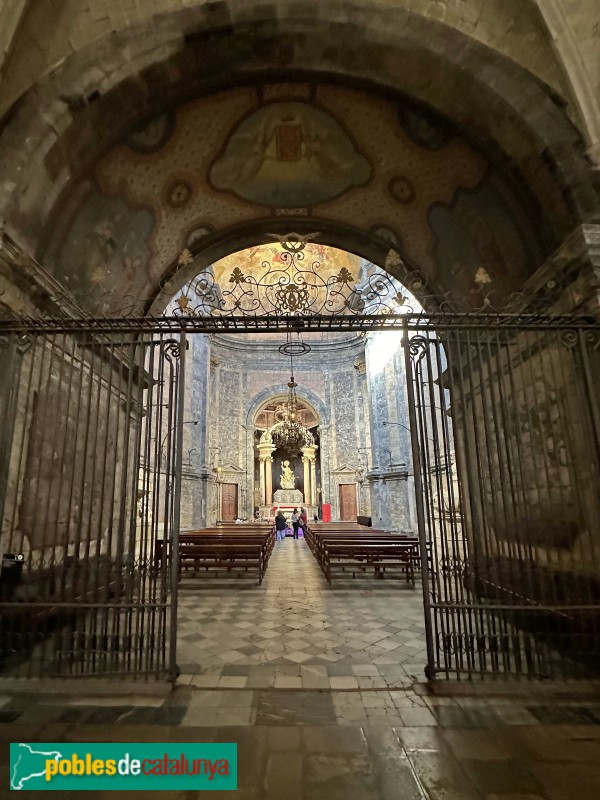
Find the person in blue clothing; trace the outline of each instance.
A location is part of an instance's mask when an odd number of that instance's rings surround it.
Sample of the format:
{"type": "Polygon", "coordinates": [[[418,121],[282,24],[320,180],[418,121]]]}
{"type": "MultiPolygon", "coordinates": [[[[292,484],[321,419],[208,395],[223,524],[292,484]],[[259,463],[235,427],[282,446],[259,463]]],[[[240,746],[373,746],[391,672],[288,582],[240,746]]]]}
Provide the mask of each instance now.
{"type": "Polygon", "coordinates": [[[285,540],[286,534],[287,523],[286,519],[281,510],[278,510],[275,518],[276,540],[281,541],[285,540]]]}

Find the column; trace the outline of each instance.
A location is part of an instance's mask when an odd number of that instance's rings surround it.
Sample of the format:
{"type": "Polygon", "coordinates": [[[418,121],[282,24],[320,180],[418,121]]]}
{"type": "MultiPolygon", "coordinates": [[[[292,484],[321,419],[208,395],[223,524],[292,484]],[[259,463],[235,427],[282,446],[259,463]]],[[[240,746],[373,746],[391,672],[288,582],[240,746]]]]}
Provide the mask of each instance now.
{"type": "Polygon", "coordinates": [[[221,479],[217,478],[217,521],[220,521],[222,517],[222,484],[221,479]]]}
{"type": "Polygon", "coordinates": [[[263,442],[258,445],[260,469],[261,504],[269,506],[272,502],[272,465],[273,461],[272,454],[274,450],[274,445],[270,442],[263,442]]]}
{"type": "Polygon", "coordinates": [[[302,458],[303,467],[304,473],[304,501],[305,505],[309,505],[311,501],[310,482],[309,462],[309,458],[304,454],[302,458]]]}
{"type": "Polygon", "coordinates": [[[265,461],[266,479],[266,504],[271,506],[273,493],[272,488],[272,468],[273,460],[272,456],[268,456],[265,461]]]}
{"type": "Polygon", "coordinates": [[[260,490],[260,494],[261,504],[266,504],[265,496],[266,492],[265,471],[265,462],[263,457],[261,455],[259,462],[259,468],[260,490]]]}
{"type": "MultiPolygon", "coordinates": [[[[321,442],[320,447],[322,455],[321,460],[321,489],[322,493],[320,498],[321,504],[325,498],[325,502],[329,501],[332,495],[331,480],[331,475],[330,470],[332,466],[331,459],[330,427],[321,426],[321,442]]],[[[317,506],[319,503],[319,498],[317,495],[317,506]]]]}
{"type": "Polygon", "coordinates": [[[316,485],[316,455],[317,445],[307,445],[302,448],[304,469],[305,491],[305,503],[313,506],[317,506],[316,485]],[[309,486],[310,490],[306,487],[309,486]]]}

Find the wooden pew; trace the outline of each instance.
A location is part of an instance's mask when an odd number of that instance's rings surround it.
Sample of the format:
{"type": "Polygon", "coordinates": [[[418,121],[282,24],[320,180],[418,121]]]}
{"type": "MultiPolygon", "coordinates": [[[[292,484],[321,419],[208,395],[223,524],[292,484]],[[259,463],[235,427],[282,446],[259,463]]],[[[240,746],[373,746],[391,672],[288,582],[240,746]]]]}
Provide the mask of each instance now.
{"type": "Polygon", "coordinates": [[[266,542],[267,552],[267,560],[270,556],[275,545],[275,533],[272,529],[272,526],[263,526],[240,531],[238,530],[232,531],[228,529],[216,527],[193,531],[185,531],[180,534],[180,542],[189,540],[194,537],[206,537],[211,536],[220,541],[224,537],[230,537],[233,542],[239,541],[240,542],[250,539],[266,542]]]}
{"type": "Polygon", "coordinates": [[[238,576],[243,573],[255,572],[259,586],[262,582],[266,565],[264,557],[264,543],[258,542],[233,542],[226,539],[222,542],[211,541],[186,544],[180,547],[179,556],[179,574],[181,579],[183,571],[191,568],[196,575],[201,571],[219,576],[224,570],[230,578],[232,572],[237,572],[238,576]]]}
{"type": "Polygon", "coordinates": [[[316,537],[314,554],[319,564],[322,566],[326,549],[329,544],[376,544],[380,545],[400,543],[417,543],[417,539],[410,539],[401,535],[382,534],[365,537],[364,535],[355,536],[347,535],[324,535],[316,537]]]}
{"type": "Polygon", "coordinates": [[[324,536],[330,536],[334,537],[341,536],[350,538],[355,537],[359,538],[371,536],[386,536],[390,534],[380,529],[367,528],[361,529],[356,527],[344,529],[340,527],[333,530],[319,530],[312,527],[305,534],[305,538],[309,547],[314,553],[319,543],[324,536]]]}
{"type": "Polygon", "coordinates": [[[320,560],[320,555],[322,551],[324,542],[329,541],[359,541],[384,540],[389,539],[390,535],[383,531],[376,531],[372,534],[367,535],[362,533],[357,534],[350,532],[335,531],[337,532],[319,533],[315,534],[312,543],[312,551],[319,562],[320,560]]]}
{"type": "MultiPolygon", "coordinates": [[[[230,576],[233,570],[238,569],[238,575],[255,571],[260,586],[274,546],[275,536],[269,527],[262,526],[260,530],[231,531],[227,529],[215,528],[181,532],[179,538],[178,570],[180,578],[191,569],[196,573],[203,571],[218,574],[224,571],[230,576]]],[[[164,540],[157,540],[155,547],[155,569],[169,561],[169,548],[165,549],[164,540]]]]}
{"type": "Polygon", "coordinates": [[[0,652],[5,660],[14,659],[20,660],[28,656],[35,645],[49,636],[58,627],[76,622],[80,604],[88,603],[107,602],[122,595],[125,582],[121,568],[107,555],[93,557],[88,561],[72,558],[50,567],[31,570],[24,575],[19,585],[28,588],[29,598],[22,601],[14,600],[11,606],[3,608],[0,617],[0,652]]]}
{"type": "Polygon", "coordinates": [[[263,573],[265,571],[274,546],[273,537],[261,534],[255,535],[249,534],[245,536],[207,533],[190,535],[184,534],[180,535],[180,539],[179,544],[180,554],[189,548],[198,545],[216,545],[223,544],[244,546],[245,545],[259,545],[261,549],[262,569],[263,573]]]}
{"type": "Polygon", "coordinates": [[[421,569],[420,549],[417,537],[406,534],[391,534],[378,529],[367,528],[351,523],[326,524],[312,525],[307,538],[307,542],[330,584],[336,573],[352,573],[354,578],[358,574],[366,574],[372,570],[375,575],[381,578],[393,571],[401,573],[413,587],[415,582],[415,572],[421,569]]]}
{"type": "Polygon", "coordinates": [[[337,572],[347,575],[351,573],[354,579],[358,573],[366,574],[371,568],[375,576],[382,579],[392,570],[398,570],[405,576],[406,580],[414,589],[415,583],[415,556],[418,556],[418,546],[413,542],[349,542],[337,543],[327,542],[325,547],[323,567],[327,581],[331,585],[333,576],[337,572]]]}

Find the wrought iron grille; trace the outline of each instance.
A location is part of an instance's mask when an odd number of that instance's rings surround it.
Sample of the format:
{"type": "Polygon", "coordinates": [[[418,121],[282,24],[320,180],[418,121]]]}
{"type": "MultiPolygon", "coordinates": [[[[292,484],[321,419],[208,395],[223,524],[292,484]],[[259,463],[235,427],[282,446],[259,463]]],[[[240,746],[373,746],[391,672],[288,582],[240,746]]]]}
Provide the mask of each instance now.
{"type": "MultiPolygon", "coordinates": [[[[307,247],[307,241],[320,235],[301,236],[289,233],[286,237],[276,237],[282,248],[281,255],[275,260],[264,260],[257,269],[242,261],[231,272],[228,278],[217,280],[212,265],[200,271],[175,300],[175,314],[185,316],[262,316],[269,315],[296,316],[327,316],[373,314],[395,314],[409,299],[399,282],[374,264],[365,264],[360,274],[353,274],[344,266],[335,274],[326,274],[320,260],[311,257],[307,247]]],[[[192,254],[186,249],[179,258],[179,267],[185,267],[194,262],[192,254]]]]}
{"type": "Polygon", "coordinates": [[[157,541],[178,536],[180,453],[176,434],[179,430],[183,350],[180,337],[167,334],[141,335],[138,331],[113,329],[99,334],[91,324],[69,332],[56,320],[52,332],[31,324],[19,333],[0,330],[0,356],[4,368],[0,393],[0,493],[2,572],[0,587],[0,673],[11,676],[59,676],[82,677],[94,675],[165,677],[175,673],[174,639],[168,635],[177,584],[171,581],[171,565],[157,555],[157,541]]]}
{"type": "MultiPolygon", "coordinates": [[[[356,267],[336,266],[333,273],[331,266],[321,260],[321,246],[316,244],[318,256],[314,256],[312,241],[320,239],[321,233],[269,235],[279,243],[273,257],[254,264],[247,250],[238,253],[239,263],[226,275],[219,263],[203,267],[175,298],[171,280],[180,269],[189,275],[195,261],[194,255],[187,249],[180,254],[175,270],[161,286],[161,298],[165,304],[172,300],[171,307],[175,316],[225,318],[284,317],[319,318],[393,316],[420,313],[423,309],[428,313],[470,314],[474,312],[502,314],[533,313],[540,314],[553,305],[565,287],[555,278],[538,287],[530,286],[519,292],[508,291],[503,283],[493,279],[482,266],[473,277],[473,286],[465,293],[431,285],[428,276],[413,265],[408,265],[396,250],[389,249],[384,268],[363,259],[356,267]]],[[[143,314],[143,305],[137,297],[125,297],[123,314],[143,314]]]]}
{"type": "Polygon", "coordinates": [[[600,653],[600,421],[599,409],[600,327],[582,324],[522,325],[499,320],[482,328],[467,321],[438,319],[423,322],[405,320],[405,343],[419,532],[423,554],[427,554],[430,570],[424,573],[424,592],[428,639],[428,676],[523,675],[556,679],[597,676],[600,653]]]}
{"type": "Polygon", "coordinates": [[[0,321],[0,355],[4,372],[0,388],[0,500],[3,564],[0,600],[0,669],[4,675],[39,676],[137,675],[163,678],[176,676],[177,582],[172,579],[177,553],[186,335],[216,331],[359,330],[404,329],[409,411],[421,551],[430,677],[510,676],[587,677],[597,669],[600,637],[600,327],[580,319],[482,313],[464,315],[252,316],[237,318],[44,319],[0,321]],[[175,555],[169,564],[162,553],[175,555]]]}

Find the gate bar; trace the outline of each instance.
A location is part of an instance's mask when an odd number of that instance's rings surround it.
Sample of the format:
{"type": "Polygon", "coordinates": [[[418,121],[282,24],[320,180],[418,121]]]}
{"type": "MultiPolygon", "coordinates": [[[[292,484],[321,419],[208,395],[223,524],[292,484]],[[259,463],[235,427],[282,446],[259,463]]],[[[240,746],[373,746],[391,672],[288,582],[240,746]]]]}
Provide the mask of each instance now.
{"type": "Polygon", "coordinates": [[[170,548],[171,562],[171,601],[169,659],[169,679],[174,684],[179,674],[179,669],[176,662],[177,656],[177,619],[178,613],[179,541],[181,491],[183,443],[183,428],[185,393],[185,379],[187,338],[185,328],[179,335],[179,378],[177,389],[176,450],[174,465],[173,520],[171,532],[171,544],[170,548]]]}
{"type": "Polygon", "coordinates": [[[583,330],[579,327],[578,332],[578,342],[582,361],[585,390],[590,413],[590,419],[594,434],[593,438],[597,457],[597,463],[600,467],[600,410],[592,378],[592,368],[583,330]]]}
{"type": "Polygon", "coordinates": [[[402,344],[404,351],[407,381],[409,421],[413,462],[413,469],[417,519],[421,560],[422,585],[427,657],[427,664],[425,668],[425,676],[431,680],[435,678],[435,665],[433,635],[431,615],[431,601],[429,581],[429,564],[427,556],[427,543],[423,510],[423,491],[421,477],[421,469],[417,430],[416,410],[410,354],[410,342],[408,332],[408,320],[404,319],[403,324],[403,331],[402,344]]]}

